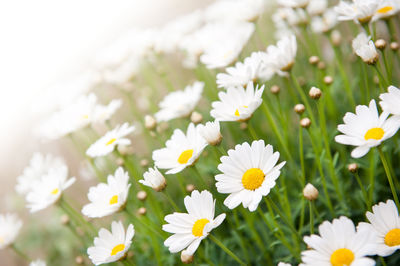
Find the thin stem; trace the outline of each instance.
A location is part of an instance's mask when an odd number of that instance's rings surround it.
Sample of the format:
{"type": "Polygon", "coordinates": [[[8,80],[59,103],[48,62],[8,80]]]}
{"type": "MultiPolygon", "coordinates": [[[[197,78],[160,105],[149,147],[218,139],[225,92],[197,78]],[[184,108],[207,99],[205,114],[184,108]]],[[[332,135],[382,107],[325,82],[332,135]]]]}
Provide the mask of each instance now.
{"type": "Polygon", "coordinates": [[[393,180],[388,163],[386,158],[380,146],[377,147],[380,157],[380,158],[384,167],[385,172],[388,180],[393,197],[394,200],[398,209],[400,208],[400,206],[396,190],[394,186],[393,180]]]}
{"type": "Polygon", "coordinates": [[[181,212],[180,211],[180,209],[175,203],[169,194],[165,188],[163,192],[165,193],[162,193],[173,207],[175,211],[181,212]]]}
{"type": "Polygon", "coordinates": [[[313,202],[311,201],[309,201],[309,216],[310,222],[309,220],[310,224],[310,233],[313,234],[314,232],[314,228],[313,213],[313,202]]]}
{"type": "Polygon", "coordinates": [[[242,261],[230,250],[220,241],[217,238],[210,234],[209,237],[211,240],[221,248],[230,256],[241,265],[247,265],[242,261]]]}
{"type": "Polygon", "coordinates": [[[368,195],[360,178],[358,172],[357,172],[354,174],[359,185],[361,189],[366,206],[369,211],[371,207],[370,199],[369,201],[368,195]]]}
{"type": "Polygon", "coordinates": [[[28,255],[27,255],[17,247],[16,246],[15,244],[12,244],[11,247],[17,255],[21,257],[23,259],[29,262],[30,260],[31,262],[31,260],[28,255]]]}

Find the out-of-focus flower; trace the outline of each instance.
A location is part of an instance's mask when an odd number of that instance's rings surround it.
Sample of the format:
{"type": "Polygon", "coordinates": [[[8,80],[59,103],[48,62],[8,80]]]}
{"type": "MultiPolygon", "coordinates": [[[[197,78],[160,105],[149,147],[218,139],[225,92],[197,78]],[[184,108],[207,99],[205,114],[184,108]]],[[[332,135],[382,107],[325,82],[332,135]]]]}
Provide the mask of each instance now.
{"type": "Polygon", "coordinates": [[[128,227],[126,233],[123,225],[121,221],[113,221],[111,225],[111,232],[104,228],[100,228],[98,237],[95,237],[94,242],[94,246],[88,248],[87,251],[89,257],[93,263],[93,264],[97,265],[114,262],[119,260],[123,258],[126,254],[131,245],[133,237],[135,233],[134,227],[131,223],[128,227]]]}
{"type": "Polygon", "coordinates": [[[211,116],[220,121],[244,121],[250,119],[254,111],[261,105],[262,101],[262,94],[264,89],[264,85],[260,88],[254,87],[253,82],[249,82],[246,87],[247,88],[239,87],[238,88],[232,87],[228,88],[226,92],[221,92],[218,94],[220,101],[213,102],[212,105],[211,116]]]}
{"type": "Polygon", "coordinates": [[[347,112],[343,118],[344,124],[338,125],[338,130],[343,134],[335,137],[336,142],[347,145],[358,146],[352,151],[351,156],[354,158],[358,158],[362,157],[368,152],[370,148],[380,145],[385,140],[393,136],[399,128],[400,124],[400,120],[394,116],[388,119],[387,118],[389,113],[384,112],[379,116],[375,101],[376,100],[370,100],[369,107],[364,105],[358,105],[356,108],[356,114],[347,112]]]}
{"type": "Polygon", "coordinates": [[[400,248],[400,219],[397,208],[395,204],[392,200],[388,200],[386,203],[382,202],[372,207],[372,213],[368,211],[366,215],[370,223],[361,222],[356,229],[374,233],[373,241],[370,241],[376,245],[375,254],[382,256],[388,256],[392,254],[400,248]]]}
{"type": "Polygon", "coordinates": [[[38,260],[33,261],[28,265],[31,266],[46,266],[46,262],[42,260],[38,259],[38,260]]]}
{"type": "Polygon", "coordinates": [[[357,36],[352,42],[353,51],[359,56],[360,56],[365,63],[370,64],[375,64],[378,59],[378,54],[376,50],[374,42],[371,39],[371,37],[362,32],[362,33],[358,34],[357,36]]]}
{"type": "Polygon", "coordinates": [[[122,167],[119,167],[115,172],[114,177],[113,175],[109,175],[106,183],[101,183],[96,186],[89,189],[88,198],[91,202],[82,208],[82,213],[87,216],[91,218],[98,218],[110,215],[114,213],[119,211],[124,208],[128,197],[129,191],[130,186],[128,173],[124,171],[122,167]]]}
{"type": "Polygon", "coordinates": [[[14,243],[14,242],[17,237],[22,226],[22,221],[18,218],[16,214],[7,213],[5,214],[0,214],[0,249],[3,249],[14,243]]]}
{"type": "Polygon", "coordinates": [[[325,33],[333,29],[337,24],[337,13],[331,9],[327,9],[322,15],[322,17],[317,16],[312,18],[311,25],[313,31],[317,33],[325,33]]]}
{"type": "Polygon", "coordinates": [[[375,14],[372,19],[374,21],[380,19],[384,19],[389,18],[397,14],[400,10],[400,2],[397,0],[383,0],[379,2],[379,5],[377,10],[375,14]]]}
{"type": "Polygon", "coordinates": [[[68,168],[65,166],[56,168],[52,168],[43,176],[34,182],[30,190],[26,196],[27,206],[30,210],[31,213],[33,213],[46,208],[55,203],[61,198],[63,191],[72,185],[76,180],[75,176],[68,179],[68,168]]]}
{"type": "Polygon", "coordinates": [[[166,143],[166,148],[164,148],[153,151],[152,157],[155,162],[156,166],[161,169],[170,169],[165,174],[173,174],[177,173],[181,171],[185,168],[194,164],[207,144],[206,140],[201,136],[197,127],[191,122],[188,127],[186,135],[179,129],[175,129],[170,139],[166,143]]]}
{"type": "Polygon", "coordinates": [[[200,133],[203,137],[208,143],[209,144],[214,146],[220,144],[222,140],[222,136],[220,130],[220,124],[218,120],[217,120],[213,122],[208,122],[204,125],[198,125],[198,129],[200,133]]]}
{"type": "Polygon", "coordinates": [[[219,193],[229,194],[224,203],[228,208],[233,209],[242,203],[243,207],[247,208],[251,211],[255,211],[263,196],[268,195],[270,191],[276,184],[276,180],[280,174],[280,170],[286,162],[282,162],[276,166],[279,156],[279,152],[274,153],[272,145],[265,145],[263,140],[252,141],[251,147],[247,142],[235,146],[235,149],[228,150],[228,156],[221,157],[221,164],[218,165],[218,170],[223,173],[215,176],[217,189],[219,193]]]}
{"type": "Polygon", "coordinates": [[[210,21],[231,20],[252,22],[257,20],[260,15],[265,11],[266,0],[221,0],[214,3],[208,6],[205,10],[205,20],[210,21]]]}
{"type": "Polygon", "coordinates": [[[310,0],[308,4],[306,9],[309,15],[314,16],[320,15],[324,13],[327,9],[328,5],[328,1],[326,0],[310,0]]]}
{"type": "Polygon", "coordinates": [[[277,0],[277,3],[282,6],[286,7],[295,8],[304,8],[308,5],[310,0],[277,0]]]}
{"type": "Polygon", "coordinates": [[[40,178],[48,173],[50,169],[55,168],[66,167],[66,166],[62,158],[54,156],[50,154],[45,155],[37,152],[33,154],[33,155],[28,166],[24,169],[23,174],[17,177],[17,181],[16,190],[19,194],[23,195],[28,193],[34,182],[40,179],[40,178]]]}
{"type": "Polygon", "coordinates": [[[156,120],[159,122],[164,121],[168,121],[172,119],[182,117],[186,117],[191,114],[201,98],[204,86],[203,82],[196,81],[191,85],[186,86],[185,90],[179,91],[174,91],[169,94],[161,101],[159,105],[160,109],[155,115],[156,120]]]}
{"type": "Polygon", "coordinates": [[[202,240],[207,237],[210,232],[221,224],[225,218],[226,215],[224,213],[214,218],[215,208],[215,201],[209,191],[205,190],[201,192],[196,190],[191,193],[191,196],[186,196],[184,200],[185,207],[188,213],[175,213],[165,216],[165,221],[169,223],[162,226],[163,231],[175,234],[165,240],[164,245],[168,247],[171,253],[175,253],[184,250],[186,255],[193,255],[202,240]]]}
{"type": "Polygon", "coordinates": [[[157,191],[161,191],[165,188],[167,184],[166,181],[164,177],[156,167],[152,168],[149,168],[148,171],[143,174],[143,180],[139,180],[139,183],[152,188],[157,191]]]}
{"type": "Polygon", "coordinates": [[[333,9],[339,14],[338,19],[343,21],[352,20],[358,23],[368,23],[376,13],[379,7],[379,1],[375,0],[353,0],[352,2],[342,1],[333,9]]]}
{"type": "Polygon", "coordinates": [[[106,155],[114,151],[115,147],[120,146],[127,146],[131,144],[131,140],[125,137],[130,134],[135,130],[135,126],[129,126],[128,122],[122,125],[118,125],[112,130],[108,132],[94,143],[90,146],[86,152],[87,155],[91,157],[98,157],[106,155]]]}
{"type": "Polygon", "coordinates": [[[319,226],[320,237],[317,235],[305,236],[304,241],[311,249],[302,252],[302,262],[305,266],[312,265],[362,265],[364,266],[375,265],[375,261],[372,259],[365,256],[374,255],[375,246],[371,241],[373,235],[371,231],[363,230],[356,230],[352,221],[348,217],[342,216],[338,219],[334,219],[332,223],[325,221],[319,226]]]}
{"type": "Polygon", "coordinates": [[[400,104],[399,106],[400,100],[400,89],[395,87],[396,86],[389,86],[388,91],[389,92],[380,94],[379,98],[381,99],[380,103],[379,103],[382,109],[386,112],[396,116],[400,116],[400,104]]]}

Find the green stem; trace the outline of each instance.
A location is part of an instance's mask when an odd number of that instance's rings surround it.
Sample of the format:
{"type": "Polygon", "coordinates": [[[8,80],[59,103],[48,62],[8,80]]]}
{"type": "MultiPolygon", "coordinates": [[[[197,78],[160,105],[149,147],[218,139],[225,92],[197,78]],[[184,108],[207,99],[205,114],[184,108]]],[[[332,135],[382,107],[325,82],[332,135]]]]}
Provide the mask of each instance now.
{"type": "Polygon", "coordinates": [[[28,255],[27,255],[22,251],[14,244],[13,243],[10,247],[14,250],[15,253],[23,259],[27,261],[28,262],[32,261],[31,260],[28,255]]]}
{"type": "Polygon", "coordinates": [[[209,237],[211,240],[221,248],[231,257],[241,265],[247,265],[242,261],[230,250],[219,240],[217,238],[210,234],[209,237]]]}
{"type": "Polygon", "coordinates": [[[370,210],[371,206],[370,199],[369,201],[368,195],[360,178],[358,172],[356,172],[355,175],[357,182],[359,185],[362,192],[365,203],[368,210],[370,210]]]}
{"type": "Polygon", "coordinates": [[[173,207],[175,211],[180,212],[180,209],[175,203],[165,188],[163,192],[165,193],[162,193],[173,207]]]}
{"type": "Polygon", "coordinates": [[[393,197],[394,200],[398,209],[400,209],[400,206],[396,190],[394,186],[393,180],[387,160],[380,146],[377,147],[380,157],[380,158],[384,167],[385,172],[388,180],[393,197]]]}
{"type": "Polygon", "coordinates": [[[313,202],[311,201],[309,201],[309,212],[310,222],[309,220],[310,224],[310,234],[313,234],[314,232],[314,228],[313,213],[312,208],[313,210],[313,202]]]}

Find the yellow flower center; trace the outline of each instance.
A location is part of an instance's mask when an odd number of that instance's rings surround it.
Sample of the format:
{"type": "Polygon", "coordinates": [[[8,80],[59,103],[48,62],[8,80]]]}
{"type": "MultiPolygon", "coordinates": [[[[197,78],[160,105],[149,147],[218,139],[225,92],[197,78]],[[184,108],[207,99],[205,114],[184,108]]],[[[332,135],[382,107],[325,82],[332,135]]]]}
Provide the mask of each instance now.
{"type": "Polygon", "coordinates": [[[178,159],[178,162],[181,164],[186,164],[192,156],[193,154],[193,149],[188,149],[190,150],[186,150],[181,153],[178,159]]]}
{"type": "Polygon", "coordinates": [[[0,238],[0,244],[3,244],[4,242],[4,240],[1,236],[0,238]]]}
{"type": "Polygon", "coordinates": [[[200,219],[195,222],[192,229],[192,234],[197,237],[199,237],[203,236],[203,231],[206,224],[210,222],[208,219],[204,218],[202,219],[200,219]]]}
{"type": "Polygon", "coordinates": [[[123,251],[125,249],[125,245],[123,244],[119,244],[117,245],[113,248],[111,252],[111,256],[115,255],[119,252],[123,251]]]}
{"type": "Polygon", "coordinates": [[[84,119],[88,119],[90,117],[87,115],[83,115],[82,118],[84,119]]]}
{"type": "Polygon", "coordinates": [[[106,144],[107,145],[105,146],[110,145],[116,141],[116,138],[113,138],[109,140],[106,144]]]}
{"type": "Polygon", "coordinates": [[[395,229],[390,230],[385,236],[384,240],[385,244],[391,247],[394,246],[400,245],[400,230],[399,228],[395,228],[395,229]]]}
{"type": "Polygon", "coordinates": [[[264,181],[265,177],[265,175],[261,169],[257,168],[253,168],[249,169],[243,174],[242,179],[242,183],[245,189],[250,190],[254,190],[260,187],[264,181]]]}
{"type": "MultiPolygon", "coordinates": [[[[240,114],[238,109],[236,109],[234,114],[236,115],[234,116],[238,116],[239,118],[240,114]]],[[[244,106],[242,107],[247,108],[249,107],[244,105],[244,106]]]]}
{"type": "Polygon", "coordinates": [[[119,196],[116,195],[112,196],[109,202],[110,206],[111,205],[118,203],[118,197],[119,196]]]}
{"type": "Polygon", "coordinates": [[[332,254],[330,258],[330,263],[331,261],[332,266],[346,266],[351,265],[351,264],[354,259],[354,253],[350,250],[346,248],[340,248],[342,249],[338,249],[334,252],[332,254]]]}
{"type": "Polygon", "coordinates": [[[51,192],[51,194],[55,195],[58,194],[59,190],[57,187],[55,190],[54,188],[51,192]]]}
{"type": "Polygon", "coordinates": [[[394,9],[393,8],[392,6],[386,6],[384,7],[379,9],[377,12],[381,14],[385,14],[390,11],[394,9]]]}
{"type": "Polygon", "coordinates": [[[365,140],[373,139],[378,140],[382,139],[382,138],[384,134],[384,130],[381,128],[370,128],[366,133],[364,137],[365,140]]]}

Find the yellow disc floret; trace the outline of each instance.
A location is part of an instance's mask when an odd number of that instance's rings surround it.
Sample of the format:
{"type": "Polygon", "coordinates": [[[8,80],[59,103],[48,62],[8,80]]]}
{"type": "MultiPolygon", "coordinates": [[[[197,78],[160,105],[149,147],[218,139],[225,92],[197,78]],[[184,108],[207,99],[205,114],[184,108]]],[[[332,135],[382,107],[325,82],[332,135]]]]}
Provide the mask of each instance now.
{"type": "Polygon", "coordinates": [[[57,187],[55,190],[54,188],[51,192],[51,194],[55,195],[58,194],[59,190],[57,187]]]}
{"type": "Polygon", "coordinates": [[[118,203],[118,197],[119,196],[116,195],[112,196],[109,202],[110,206],[111,205],[118,203]]]}
{"type": "Polygon", "coordinates": [[[178,159],[178,162],[181,164],[186,164],[192,156],[193,154],[193,149],[188,149],[190,150],[186,150],[181,153],[178,159]]]}
{"type": "Polygon", "coordinates": [[[123,251],[125,249],[125,245],[123,244],[119,244],[117,245],[113,248],[111,252],[111,256],[115,255],[119,252],[123,251]]]}
{"type": "Polygon", "coordinates": [[[199,237],[203,236],[203,231],[206,224],[210,222],[208,219],[204,218],[202,219],[200,219],[195,222],[192,229],[192,234],[197,237],[199,237]]]}
{"type": "Polygon", "coordinates": [[[366,140],[372,139],[377,140],[383,139],[382,138],[385,132],[384,131],[382,128],[371,128],[365,133],[364,138],[366,140]]]}
{"type": "Polygon", "coordinates": [[[355,255],[354,257],[354,253],[350,250],[346,248],[340,248],[342,249],[337,249],[337,250],[333,252],[330,258],[330,263],[331,261],[332,266],[349,266],[353,262],[355,255]]]}
{"type": "Polygon", "coordinates": [[[392,9],[393,11],[393,7],[391,6],[387,6],[380,8],[377,12],[377,13],[384,14],[385,14],[391,11],[392,9]]]}
{"type": "Polygon", "coordinates": [[[250,190],[254,190],[260,187],[264,181],[265,177],[265,175],[261,169],[257,168],[253,168],[249,169],[243,174],[242,179],[242,183],[245,189],[250,190]]]}
{"type": "Polygon", "coordinates": [[[116,138],[113,138],[109,140],[106,144],[106,145],[110,145],[116,141],[116,138]]]}
{"type": "Polygon", "coordinates": [[[391,247],[394,246],[400,245],[400,230],[399,228],[395,228],[395,229],[390,230],[385,236],[384,240],[385,244],[391,247]]]}

